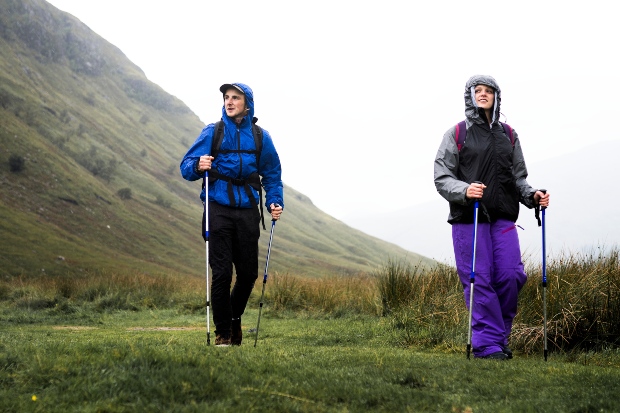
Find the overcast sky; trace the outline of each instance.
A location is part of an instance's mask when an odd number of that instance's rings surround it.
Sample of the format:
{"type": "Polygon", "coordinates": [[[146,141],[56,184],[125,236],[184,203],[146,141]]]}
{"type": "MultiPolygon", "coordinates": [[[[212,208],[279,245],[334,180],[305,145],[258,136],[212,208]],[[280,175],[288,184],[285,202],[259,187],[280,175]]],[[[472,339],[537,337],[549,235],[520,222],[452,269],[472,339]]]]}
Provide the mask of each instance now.
{"type": "MultiPolygon", "coordinates": [[[[494,75],[502,90],[502,109],[507,121],[519,133],[527,163],[539,162],[596,142],[620,138],[617,125],[620,103],[617,12],[611,10],[612,1],[490,1],[486,2],[444,1],[266,1],[50,0],[52,5],[77,17],[99,35],[115,45],[155,83],[187,104],[206,124],[220,119],[222,102],[218,89],[222,83],[243,82],[253,87],[258,123],[271,133],[282,161],[284,182],[312,199],[320,209],[341,220],[380,211],[393,211],[439,198],[433,183],[433,159],[445,131],[464,118],[463,85],[472,74],[494,75]]],[[[529,176],[531,186],[546,187],[544,176],[529,176]]]]}

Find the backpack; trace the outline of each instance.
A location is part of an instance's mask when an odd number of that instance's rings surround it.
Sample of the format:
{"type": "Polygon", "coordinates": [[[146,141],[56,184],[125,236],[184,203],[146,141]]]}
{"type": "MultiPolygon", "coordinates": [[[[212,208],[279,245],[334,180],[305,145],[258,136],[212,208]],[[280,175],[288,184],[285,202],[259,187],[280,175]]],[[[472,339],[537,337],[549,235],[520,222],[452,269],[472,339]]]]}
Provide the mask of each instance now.
{"type": "MultiPolygon", "coordinates": [[[[265,229],[262,199],[262,184],[258,173],[253,173],[246,179],[233,178],[223,175],[212,169],[208,173],[210,183],[219,179],[228,183],[227,189],[229,198],[230,205],[234,205],[235,201],[234,197],[233,186],[243,186],[247,195],[251,202],[253,207],[257,207],[257,202],[252,194],[250,186],[259,192],[259,198],[258,203],[260,206],[260,213],[263,229],[265,229]]],[[[224,122],[221,120],[215,123],[211,151],[211,156],[216,158],[219,153],[246,153],[255,154],[258,168],[260,165],[260,157],[263,145],[263,129],[255,123],[259,120],[255,116],[252,121],[252,133],[254,138],[256,150],[222,150],[221,146],[224,134],[224,122]]]]}
{"type": "MultiPolygon", "coordinates": [[[[456,141],[459,153],[464,143],[466,135],[466,122],[467,121],[463,120],[456,125],[455,141],[456,141]]],[[[513,131],[511,127],[507,124],[500,122],[503,128],[505,133],[510,139],[512,145],[514,148],[514,140],[513,131]]]]}

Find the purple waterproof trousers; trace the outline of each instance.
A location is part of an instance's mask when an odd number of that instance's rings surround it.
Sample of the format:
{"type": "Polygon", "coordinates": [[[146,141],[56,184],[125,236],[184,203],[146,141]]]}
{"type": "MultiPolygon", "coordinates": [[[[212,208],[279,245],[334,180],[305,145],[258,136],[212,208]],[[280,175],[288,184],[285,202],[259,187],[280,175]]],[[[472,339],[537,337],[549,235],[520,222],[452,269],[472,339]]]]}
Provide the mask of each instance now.
{"type": "MultiPolygon", "coordinates": [[[[472,317],[472,345],[474,357],[484,357],[490,354],[501,351],[503,346],[507,346],[514,318],[516,314],[518,293],[528,279],[522,262],[516,224],[508,220],[499,220],[493,223],[479,223],[477,235],[473,308],[472,317]]],[[[472,248],[474,224],[452,224],[452,233],[456,264],[459,276],[463,286],[466,306],[469,307],[471,269],[472,265],[472,248]]]]}

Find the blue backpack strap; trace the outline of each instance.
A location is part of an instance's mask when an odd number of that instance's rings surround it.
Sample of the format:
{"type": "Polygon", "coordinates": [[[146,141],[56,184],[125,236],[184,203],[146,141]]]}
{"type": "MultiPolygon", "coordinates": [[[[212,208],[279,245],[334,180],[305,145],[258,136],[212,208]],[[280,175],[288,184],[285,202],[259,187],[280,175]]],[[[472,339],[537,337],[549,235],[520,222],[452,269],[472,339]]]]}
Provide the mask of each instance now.
{"type": "Polygon", "coordinates": [[[455,139],[459,153],[462,148],[466,135],[466,124],[465,120],[463,120],[456,125],[455,138],[455,139]]]}
{"type": "Polygon", "coordinates": [[[513,131],[512,129],[508,124],[500,122],[503,128],[505,133],[509,138],[511,142],[512,146],[514,146],[514,140],[513,131]]]}

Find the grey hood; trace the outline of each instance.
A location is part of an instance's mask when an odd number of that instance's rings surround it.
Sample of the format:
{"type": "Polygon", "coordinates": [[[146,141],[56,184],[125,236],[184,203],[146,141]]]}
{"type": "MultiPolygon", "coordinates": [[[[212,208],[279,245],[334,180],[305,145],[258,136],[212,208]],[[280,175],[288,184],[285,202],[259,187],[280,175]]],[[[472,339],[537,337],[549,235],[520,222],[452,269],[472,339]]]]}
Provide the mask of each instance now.
{"type": "Polygon", "coordinates": [[[484,85],[492,87],[495,91],[494,107],[492,123],[499,121],[500,108],[501,102],[501,90],[497,82],[493,77],[486,75],[474,75],[467,81],[464,94],[465,104],[465,115],[470,124],[473,123],[483,123],[484,121],[480,114],[474,98],[474,90],[477,85],[484,85]]]}

